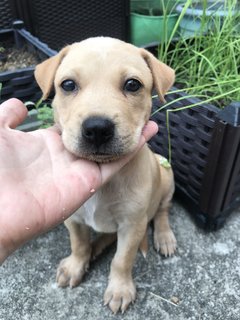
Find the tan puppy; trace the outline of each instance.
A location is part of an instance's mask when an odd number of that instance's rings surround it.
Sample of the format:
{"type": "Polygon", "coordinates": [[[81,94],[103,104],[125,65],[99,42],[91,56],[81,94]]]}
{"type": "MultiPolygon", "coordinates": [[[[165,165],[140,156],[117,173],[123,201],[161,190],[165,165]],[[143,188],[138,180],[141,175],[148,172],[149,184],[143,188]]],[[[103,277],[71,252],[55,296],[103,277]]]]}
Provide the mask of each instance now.
{"type": "MultiPolygon", "coordinates": [[[[100,37],[90,39],[65,47],[60,53],[37,66],[35,74],[36,79],[43,92],[43,97],[47,98],[54,85],[55,91],[53,103],[56,123],[61,127],[63,143],[68,150],[78,156],[98,162],[112,161],[134,150],[138,143],[141,132],[150,115],[152,102],[151,95],[154,86],[160,98],[164,102],[164,95],[174,82],[174,71],[145,50],[115,39],[100,37]]],[[[136,292],[132,277],[132,267],[139,247],[146,251],[146,233],[148,222],[154,218],[154,240],[155,248],[166,256],[173,254],[176,247],[176,241],[168,221],[168,211],[174,188],[174,184],[172,170],[160,166],[160,156],[156,155],[145,145],[132,161],[125,166],[113,179],[93,195],[74,215],[65,222],[70,234],[72,254],[61,262],[56,275],[59,286],[75,286],[79,284],[88,266],[92,255],[96,255],[115,239],[117,234],[117,250],[111,265],[109,283],[104,296],[104,301],[115,314],[120,308],[122,313],[135,298],[136,292]],[[99,232],[109,234],[99,239],[93,247],[90,241],[90,227],[99,232]]]]}

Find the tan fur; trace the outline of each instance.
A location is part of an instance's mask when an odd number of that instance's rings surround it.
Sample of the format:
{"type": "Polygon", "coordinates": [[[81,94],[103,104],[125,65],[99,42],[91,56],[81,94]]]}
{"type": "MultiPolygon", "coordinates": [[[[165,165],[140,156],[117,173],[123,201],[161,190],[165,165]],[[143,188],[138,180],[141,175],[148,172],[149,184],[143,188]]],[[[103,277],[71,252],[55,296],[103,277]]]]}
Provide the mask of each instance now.
{"type": "MultiPolygon", "coordinates": [[[[37,66],[35,74],[37,81],[43,92],[44,99],[48,96],[54,85],[56,94],[53,103],[55,118],[61,129],[63,142],[68,150],[78,156],[100,162],[111,161],[132,151],[137,146],[141,132],[149,117],[152,103],[151,94],[153,88],[157,89],[160,99],[164,101],[164,95],[174,82],[174,71],[145,50],[112,38],[91,38],[64,48],[57,56],[50,59],[37,66]],[[115,125],[114,141],[107,146],[107,154],[92,153],[89,147],[84,146],[81,130],[83,122],[90,116],[105,116],[112,120],[115,125]],[[133,94],[123,90],[125,81],[132,78],[139,80],[143,85],[141,89],[133,94]],[[74,80],[77,85],[77,91],[65,93],[59,85],[66,79],[74,80]]],[[[147,239],[146,232],[149,221],[153,219],[155,224],[154,239],[155,248],[166,256],[173,254],[176,248],[176,241],[168,221],[168,211],[174,189],[174,184],[172,170],[162,167],[158,156],[151,152],[146,144],[130,162],[92,197],[70,218],[65,223],[70,233],[72,254],[62,261],[57,271],[57,281],[60,286],[75,286],[80,282],[92,256],[96,256],[108,245],[113,242],[117,235],[117,250],[111,265],[108,287],[105,292],[104,300],[115,314],[119,309],[124,313],[130,302],[135,301],[136,291],[132,276],[132,269],[138,248],[141,246],[144,255],[147,250],[147,239]],[[103,236],[91,246],[89,232],[89,226],[102,233],[110,233],[109,236],[103,236]]]]}

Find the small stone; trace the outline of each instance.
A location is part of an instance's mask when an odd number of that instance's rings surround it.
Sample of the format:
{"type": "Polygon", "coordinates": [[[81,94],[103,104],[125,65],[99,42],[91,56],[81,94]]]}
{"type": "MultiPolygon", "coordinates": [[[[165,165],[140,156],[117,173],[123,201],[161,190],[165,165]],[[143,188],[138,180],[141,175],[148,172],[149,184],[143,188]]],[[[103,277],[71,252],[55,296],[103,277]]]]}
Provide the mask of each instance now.
{"type": "Polygon", "coordinates": [[[177,305],[178,305],[180,301],[178,297],[174,296],[172,296],[170,300],[171,302],[177,305]]]}

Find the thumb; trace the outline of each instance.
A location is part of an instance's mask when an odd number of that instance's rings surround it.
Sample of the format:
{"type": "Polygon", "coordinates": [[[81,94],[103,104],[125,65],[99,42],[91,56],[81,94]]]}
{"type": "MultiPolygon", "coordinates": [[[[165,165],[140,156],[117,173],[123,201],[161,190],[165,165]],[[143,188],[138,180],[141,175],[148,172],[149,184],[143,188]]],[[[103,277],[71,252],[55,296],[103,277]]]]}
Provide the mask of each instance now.
{"type": "Polygon", "coordinates": [[[23,103],[19,100],[15,98],[13,98],[6,101],[0,105],[0,126],[6,126],[11,128],[15,128],[23,122],[23,121],[27,116],[27,109],[23,103]]]}

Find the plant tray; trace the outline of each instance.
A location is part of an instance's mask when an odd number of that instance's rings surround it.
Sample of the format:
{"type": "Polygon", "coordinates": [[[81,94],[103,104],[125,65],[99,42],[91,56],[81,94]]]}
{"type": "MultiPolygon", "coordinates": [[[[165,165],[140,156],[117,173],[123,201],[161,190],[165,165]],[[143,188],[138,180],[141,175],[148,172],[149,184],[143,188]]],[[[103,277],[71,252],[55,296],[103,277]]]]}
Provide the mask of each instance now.
{"type": "MultiPolygon", "coordinates": [[[[167,102],[173,101],[181,97],[181,100],[172,104],[170,109],[175,109],[197,103],[200,104],[196,107],[169,113],[169,128],[171,144],[171,152],[172,166],[174,171],[176,184],[176,194],[180,195],[185,204],[189,205],[189,208],[199,225],[210,230],[218,229],[222,226],[228,214],[235,208],[240,205],[240,102],[234,103],[222,110],[219,109],[212,105],[202,104],[200,100],[193,98],[189,99],[185,93],[169,93],[166,98],[167,102]]],[[[152,149],[168,158],[169,152],[169,141],[168,132],[166,128],[166,109],[154,114],[152,119],[158,123],[159,127],[159,134],[150,141],[152,149]]],[[[158,110],[162,105],[156,97],[153,101],[153,111],[158,110]]]]}
{"type": "MultiPolygon", "coordinates": [[[[28,68],[19,69],[12,71],[8,71],[0,73],[0,83],[2,87],[0,94],[0,103],[8,99],[13,97],[21,99],[23,102],[30,101],[36,102],[41,96],[41,92],[34,78],[34,67],[30,67],[28,68]]],[[[15,29],[9,30],[5,32],[0,32],[0,41],[8,39],[12,40],[18,48],[22,47],[24,44],[27,48],[27,49],[37,55],[41,61],[57,53],[57,52],[49,48],[48,46],[41,42],[24,29],[22,27],[22,23],[15,23],[15,29]]]]}

